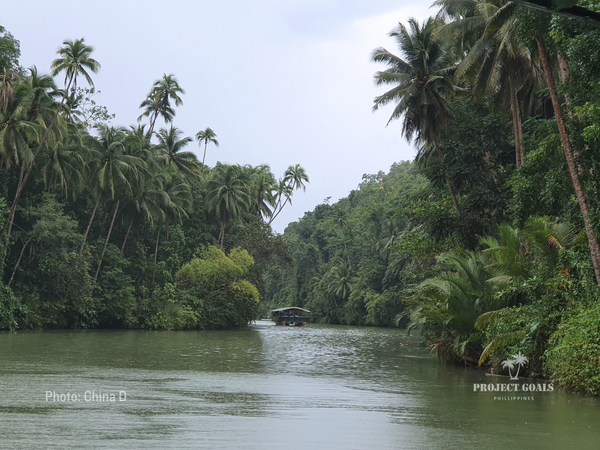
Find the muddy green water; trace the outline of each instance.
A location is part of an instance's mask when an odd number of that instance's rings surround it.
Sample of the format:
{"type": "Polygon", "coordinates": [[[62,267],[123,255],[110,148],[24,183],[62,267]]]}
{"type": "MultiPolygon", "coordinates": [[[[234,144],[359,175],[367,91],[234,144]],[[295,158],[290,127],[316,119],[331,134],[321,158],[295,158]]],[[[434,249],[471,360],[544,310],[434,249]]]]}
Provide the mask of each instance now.
{"type": "Polygon", "coordinates": [[[516,395],[473,391],[473,383],[509,382],[495,377],[486,377],[482,371],[440,366],[415,338],[400,330],[348,327],[311,326],[304,328],[275,327],[264,321],[243,330],[212,332],[154,332],[120,331],[0,333],[0,449],[67,448],[148,449],[159,448],[246,449],[565,449],[600,448],[600,405],[598,400],[557,391],[529,394],[534,400],[494,400],[498,396],[516,395]],[[120,401],[119,392],[124,391],[127,399],[120,401]]]}

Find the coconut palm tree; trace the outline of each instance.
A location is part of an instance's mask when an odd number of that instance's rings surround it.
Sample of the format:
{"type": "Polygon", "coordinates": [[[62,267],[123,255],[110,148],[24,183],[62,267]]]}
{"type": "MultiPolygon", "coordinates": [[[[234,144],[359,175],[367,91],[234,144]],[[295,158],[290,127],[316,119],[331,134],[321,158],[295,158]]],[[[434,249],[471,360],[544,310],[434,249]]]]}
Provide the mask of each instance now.
{"type": "Polygon", "coordinates": [[[126,151],[127,133],[125,128],[116,128],[101,124],[96,127],[98,138],[89,138],[88,144],[95,157],[92,162],[93,170],[93,178],[97,184],[97,201],[84,238],[84,244],[98,205],[102,196],[106,196],[114,205],[114,212],[95,276],[97,280],[105,252],[113,229],[115,220],[122,200],[132,196],[137,176],[147,168],[146,163],[142,159],[131,155],[126,151]]]}
{"type": "Polygon", "coordinates": [[[181,88],[177,80],[173,74],[168,75],[164,74],[162,78],[154,83],[146,99],[140,104],[140,108],[143,108],[143,112],[138,118],[138,122],[145,116],[149,117],[150,124],[146,136],[147,140],[151,138],[158,116],[162,116],[164,121],[168,123],[172,122],[175,112],[171,105],[171,101],[175,102],[175,106],[179,106],[183,104],[180,94],[185,94],[185,90],[181,88]]]}
{"type": "Polygon", "coordinates": [[[352,276],[352,270],[349,264],[345,262],[343,262],[331,268],[328,280],[328,285],[327,289],[334,299],[344,302],[348,300],[352,290],[351,282],[352,276]]]}
{"type": "Polygon", "coordinates": [[[196,135],[196,139],[198,140],[198,144],[200,147],[203,142],[204,144],[204,150],[202,164],[201,174],[202,176],[205,164],[205,159],[208,142],[213,143],[217,147],[219,147],[219,142],[218,142],[216,133],[209,127],[204,130],[199,131],[196,135]]]}
{"type": "Polygon", "coordinates": [[[564,152],[579,206],[582,213],[585,228],[588,239],[589,247],[597,283],[600,284],[600,246],[595,235],[595,231],[590,216],[590,207],[587,193],[580,179],[579,168],[575,160],[574,154],[566,128],[564,115],[558,95],[553,73],[553,69],[544,42],[543,37],[540,33],[537,38],[537,44],[540,58],[543,68],[545,79],[550,95],[564,152]]]}
{"type": "Polygon", "coordinates": [[[301,189],[306,192],[306,185],[309,181],[309,178],[304,168],[298,164],[294,165],[290,165],[286,171],[283,180],[284,187],[280,186],[277,190],[278,194],[276,204],[273,213],[269,222],[271,224],[289,201],[291,205],[291,194],[294,190],[301,189]],[[282,196],[286,198],[285,199],[282,204],[282,196]]]}
{"type": "Polygon", "coordinates": [[[52,130],[57,121],[59,114],[72,86],[76,87],[78,77],[83,76],[89,84],[93,86],[93,82],[89,72],[97,73],[100,68],[100,63],[91,57],[93,51],[93,47],[86,45],[83,38],[74,41],[69,40],[63,41],[63,46],[58,49],[57,54],[60,56],[54,60],[51,65],[52,69],[52,75],[55,76],[63,72],[65,73],[65,88],[61,102],[57,106],[56,111],[52,120],[46,129],[27,171],[19,184],[10,212],[8,221],[9,225],[6,237],[7,241],[10,236],[17,206],[26,183],[31,173],[36,161],[52,130]]]}
{"type": "Polygon", "coordinates": [[[7,107],[13,103],[15,99],[14,92],[14,85],[18,82],[19,78],[18,73],[14,71],[8,70],[4,67],[3,72],[0,76],[0,109],[4,109],[3,110],[5,114],[7,107]]]}
{"type": "MultiPolygon", "coordinates": [[[[375,73],[375,85],[392,85],[393,88],[374,99],[374,111],[392,102],[396,105],[388,122],[402,118],[402,133],[409,142],[414,138],[417,144],[430,143],[435,149],[441,165],[444,166],[444,158],[438,142],[438,133],[450,124],[452,115],[447,102],[458,90],[452,80],[455,69],[452,53],[447,43],[434,39],[435,33],[443,23],[441,20],[430,18],[421,25],[414,18],[408,21],[410,31],[402,24],[388,34],[396,39],[399,49],[404,54],[405,60],[382,48],[377,48],[372,55],[372,61],[385,63],[389,69],[375,73]]],[[[460,215],[457,199],[452,187],[450,180],[447,176],[446,181],[456,212],[460,215]]]]}
{"type": "Polygon", "coordinates": [[[62,142],[58,143],[52,147],[48,160],[42,169],[42,177],[47,190],[52,186],[60,186],[61,190],[66,194],[69,188],[84,185],[87,168],[87,161],[89,157],[89,151],[84,142],[85,138],[81,128],[73,124],[68,124],[69,134],[62,142]]]}
{"type": "Polygon", "coordinates": [[[515,143],[516,165],[522,165],[525,159],[521,113],[519,94],[531,94],[539,85],[538,69],[534,62],[531,52],[527,46],[522,44],[515,36],[517,21],[515,13],[517,4],[501,0],[438,0],[434,4],[441,7],[440,15],[444,14],[456,20],[441,27],[435,39],[468,42],[472,44],[460,62],[455,75],[460,80],[471,84],[473,92],[477,98],[490,95],[500,99],[503,103],[507,103],[512,116],[515,143]]]}
{"type": "Polygon", "coordinates": [[[28,93],[28,118],[46,128],[51,121],[55,112],[55,99],[63,94],[58,90],[53,78],[49,75],[45,74],[40,74],[35,65],[29,69],[30,75],[24,78],[24,83],[27,87],[28,93]]]}
{"type": "Polygon", "coordinates": [[[251,186],[250,190],[252,199],[252,205],[249,212],[260,217],[264,220],[267,218],[272,216],[275,199],[274,191],[277,183],[268,165],[261,165],[254,168],[249,167],[251,182],[251,186]]]}
{"type": "Polygon", "coordinates": [[[164,177],[164,182],[162,195],[163,201],[158,205],[161,209],[163,213],[159,217],[157,237],[155,248],[154,264],[157,264],[158,250],[161,229],[164,222],[166,226],[167,240],[168,238],[169,223],[181,223],[183,219],[188,217],[188,213],[192,208],[192,195],[190,185],[177,174],[173,176],[168,176],[164,177]]]}
{"type": "Polygon", "coordinates": [[[219,236],[221,251],[223,248],[225,229],[229,222],[239,217],[245,212],[249,211],[252,201],[249,191],[251,181],[247,173],[238,165],[225,165],[218,163],[214,170],[207,184],[207,192],[206,202],[208,211],[214,214],[221,222],[221,230],[219,236]]]}
{"type": "Polygon", "coordinates": [[[40,136],[44,131],[43,127],[32,121],[28,120],[26,96],[25,86],[17,86],[15,89],[15,100],[0,111],[0,152],[5,166],[9,169],[13,161],[16,165],[21,165],[23,170],[32,163],[34,156],[30,148],[30,144],[38,141],[40,136]]]}
{"type": "Polygon", "coordinates": [[[159,142],[156,148],[162,152],[160,157],[166,166],[170,166],[181,173],[183,177],[195,181],[199,163],[196,156],[193,152],[185,151],[180,151],[193,140],[189,137],[182,137],[183,132],[172,125],[168,130],[163,128],[157,134],[159,142]]]}

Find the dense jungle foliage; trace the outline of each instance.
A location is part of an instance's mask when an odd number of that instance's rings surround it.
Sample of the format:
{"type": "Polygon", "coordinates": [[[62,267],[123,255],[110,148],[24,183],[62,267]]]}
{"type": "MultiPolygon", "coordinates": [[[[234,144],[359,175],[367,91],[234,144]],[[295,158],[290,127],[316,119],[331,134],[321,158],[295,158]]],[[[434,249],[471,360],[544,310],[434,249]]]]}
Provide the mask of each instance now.
{"type": "MultiPolygon", "coordinates": [[[[184,147],[194,141],[171,124],[184,92],[173,75],[163,75],[141,104],[143,125],[126,128],[110,126],[113,116],[97,102],[92,76],[100,66],[83,40],[65,41],[52,65],[52,76],[18,66],[19,42],[4,29],[0,30],[0,142],[2,154],[0,220],[3,228],[1,245],[0,328],[79,327],[118,327],[171,329],[240,327],[274,307],[296,305],[310,309],[316,322],[418,328],[440,360],[490,366],[497,374],[518,365],[526,376],[549,377],[567,388],[600,395],[600,248],[596,234],[600,229],[597,161],[600,157],[600,31],[583,23],[504,2],[472,0],[436,0],[439,13],[421,24],[412,18],[389,33],[397,49],[376,48],[371,58],[383,68],[375,74],[375,83],[388,89],[374,99],[374,110],[393,104],[390,126],[401,126],[403,136],[417,147],[416,161],[395,163],[387,173],[365,174],[357,189],[331,205],[329,198],[277,236],[269,226],[297,189],[305,188],[308,178],[301,166],[291,166],[278,181],[267,166],[204,165],[205,152],[219,144],[210,127],[195,134],[203,155],[202,163],[184,147]],[[53,76],[64,77],[64,88],[57,88],[53,76]],[[170,125],[158,130],[157,119],[170,125]]],[[[600,12],[598,1],[582,0],[579,5],[600,12]]]]}
{"type": "Polygon", "coordinates": [[[269,266],[292,266],[292,259],[282,237],[274,234],[269,224],[291,200],[294,190],[304,188],[310,179],[300,165],[291,166],[278,181],[268,166],[217,165],[211,169],[204,164],[206,153],[219,145],[216,133],[209,127],[195,134],[203,158],[202,162],[186,147],[194,141],[172,124],[185,92],[172,74],[158,79],[140,106],[142,112],[137,122],[148,122],[128,128],[110,125],[115,116],[98,103],[92,77],[101,67],[93,57],[93,48],[82,39],[62,43],[48,75],[33,67],[26,69],[18,66],[19,42],[7,31],[0,28],[0,146],[3,164],[0,173],[0,266],[3,275],[0,290],[0,329],[65,328],[91,328],[212,329],[244,326],[259,316],[259,292],[264,289],[263,275],[269,266]],[[64,76],[64,88],[59,88],[53,79],[64,76]],[[157,121],[165,122],[166,127],[157,129],[157,121]],[[83,82],[89,87],[76,87],[83,82]]]}
{"type": "MultiPolygon", "coordinates": [[[[389,32],[398,49],[377,48],[372,59],[384,68],[375,74],[375,83],[388,89],[374,100],[374,111],[387,104],[394,106],[389,126],[400,124],[404,137],[417,146],[416,161],[393,164],[388,173],[365,175],[355,191],[332,205],[327,199],[284,231],[296,264],[292,273],[289,268],[269,267],[265,301],[280,306],[295,303],[311,310],[316,321],[327,323],[407,327],[420,330],[429,347],[443,360],[490,367],[498,374],[529,361],[520,373],[535,377],[548,377],[570,389],[600,395],[600,265],[598,241],[600,202],[597,164],[600,159],[600,30],[571,19],[542,13],[509,3],[472,0],[437,0],[440,13],[421,24],[413,19],[389,32]]],[[[587,1],[579,4],[600,12],[600,3],[587,1]]]]}

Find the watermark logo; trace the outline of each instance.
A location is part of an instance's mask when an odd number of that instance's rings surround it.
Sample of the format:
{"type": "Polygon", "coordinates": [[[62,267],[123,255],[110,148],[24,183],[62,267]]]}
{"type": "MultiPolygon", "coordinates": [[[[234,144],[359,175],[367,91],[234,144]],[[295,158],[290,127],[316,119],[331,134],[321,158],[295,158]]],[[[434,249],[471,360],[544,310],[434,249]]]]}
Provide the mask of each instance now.
{"type": "Polygon", "coordinates": [[[493,398],[495,400],[523,400],[528,401],[535,400],[531,393],[542,392],[554,392],[554,387],[552,383],[518,383],[520,370],[529,362],[528,357],[519,352],[501,363],[503,369],[507,369],[509,373],[511,383],[473,383],[473,392],[492,392],[496,394],[493,398]]]}
{"type": "Polygon", "coordinates": [[[512,359],[509,359],[502,361],[502,366],[504,369],[508,369],[511,380],[518,380],[519,370],[520,372],[521,367],[528,363],[528,358],[519,351],[517,354],[512,356],[512,359]],[[513,377],[512,370],[514,370],[515,366],[517,366],[517,370],[515,375],[513,377]]]}

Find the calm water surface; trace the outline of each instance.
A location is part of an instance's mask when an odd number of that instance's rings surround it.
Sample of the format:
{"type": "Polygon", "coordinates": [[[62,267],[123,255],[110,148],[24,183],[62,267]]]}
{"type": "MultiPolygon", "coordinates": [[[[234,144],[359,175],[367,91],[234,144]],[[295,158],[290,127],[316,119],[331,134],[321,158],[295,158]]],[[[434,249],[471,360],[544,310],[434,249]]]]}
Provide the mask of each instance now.
{"type": "Polygon", "coordinates": [[[505,378],[486,377],[482,371],[440,365],[417,341],[401,330],[346,327],[311,326],[304,328],[276,327],[263,321],[244,330],[209,332],[91,331],[83,332],[34,332],[0,333],[0,448],[15,449],[50,448],[98,448],[305,449],[565,449],[600,448],[600,404],[596,399],[559,392],[535,393],[530,401],[494,401],[499,394],[473,392],[473,383],[508,382],[505,378]],[[47,394],[70,394],[75,401],[46,401],[47,394]],[[119,401],[119,391],[125,391],[126,401],[119,401]],[[108,401],[113,393],[115,402],[108,401]]]}

